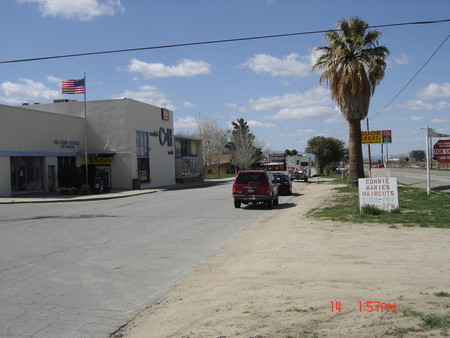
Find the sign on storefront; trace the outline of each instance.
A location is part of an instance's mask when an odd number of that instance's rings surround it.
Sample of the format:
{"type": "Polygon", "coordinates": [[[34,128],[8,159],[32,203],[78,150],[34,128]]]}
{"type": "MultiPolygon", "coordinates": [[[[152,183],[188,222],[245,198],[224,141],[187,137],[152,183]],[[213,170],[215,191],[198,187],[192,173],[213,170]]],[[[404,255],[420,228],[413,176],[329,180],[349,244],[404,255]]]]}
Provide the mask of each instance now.
{"type": "Polygon", "coordinates": [[[89,157],[90,164],[99,165],[109,165],[113,163],[114,161],[115,153],[98,153],[96,154],[90,154],[89,157]]]}
{"type": "Polygon", "coordinates": [[[362,178],[358,180],[359,190],[359,201],[360,211],[365,206],[370,205],[382,210],[389,211],[399,208],[398,197],[397,178],[393,177],[386,177],[382,178],[362,178]]]}
{"type": "Polygon", "coordinates": [[[162,120],[169,121],[170,117],[170,112],[169,110],[165,108],[161,108],[161,116],[162,120]]]}

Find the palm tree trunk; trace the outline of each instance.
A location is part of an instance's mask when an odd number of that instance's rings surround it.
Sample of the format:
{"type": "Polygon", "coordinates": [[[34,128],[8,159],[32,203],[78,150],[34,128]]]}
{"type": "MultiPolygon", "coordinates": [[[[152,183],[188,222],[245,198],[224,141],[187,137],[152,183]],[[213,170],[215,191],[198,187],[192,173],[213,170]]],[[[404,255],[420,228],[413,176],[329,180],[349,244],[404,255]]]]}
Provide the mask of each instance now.
{"type": "Polygon", "coordinates": [[[350,120],[349,123],[349,173],[347,183],[347,187],[358,187],[358,178],[364,178],[364,172],[362,150],[361,133],[361,129],[360,120],[350,120]]]}

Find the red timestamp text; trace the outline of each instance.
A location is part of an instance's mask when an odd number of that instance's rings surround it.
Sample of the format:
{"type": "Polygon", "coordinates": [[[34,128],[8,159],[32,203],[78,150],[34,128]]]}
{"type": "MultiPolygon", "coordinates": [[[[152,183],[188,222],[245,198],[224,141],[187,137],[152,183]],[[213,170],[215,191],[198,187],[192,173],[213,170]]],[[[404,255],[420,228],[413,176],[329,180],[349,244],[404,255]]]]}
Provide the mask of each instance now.
{"type": "MultiPolygon", "coordinates": [[[[385,302],[377,301],[358,301],[359,308],[359,312],[396,312],[396,303],[385,302]]],[[[331,307],[331,311],[334,312],[342,312],[343,310],[343,306],[341,301],[330,301],[331,307]]]]}

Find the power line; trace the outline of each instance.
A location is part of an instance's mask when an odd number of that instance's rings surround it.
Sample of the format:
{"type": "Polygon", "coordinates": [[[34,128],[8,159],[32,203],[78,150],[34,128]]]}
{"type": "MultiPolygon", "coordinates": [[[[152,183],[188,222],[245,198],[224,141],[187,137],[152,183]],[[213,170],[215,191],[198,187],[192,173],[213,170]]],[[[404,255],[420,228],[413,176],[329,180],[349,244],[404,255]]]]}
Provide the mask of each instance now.
{"type": "MultiPolygon", "coordinates": [[[[126,49],[122,49],[102,51],[91,52],[59,55],[39,57],[23,59],[0,61],[0,64],[17,63],[23,62],[38,61],[63,58],[97,55],[138,51],[170,48],[192,46],[224,43],[244,41],[263,39],[295,36],[317,34],[322,33],[326,33],[330,31],[340,31],[338,30],[329,29],[327,30],[321,30],[301,32],[282,34],[246,37],[229,39],[194,42],[176,44],[153,46],[143,47],[126,49]]],[[[368,28],[373,28],[390,27],[412,25],[434,24],[439,23],[450,22],[450,19],[443,19],[445,20],[422,21],[399,23],[386,24],[382,25],[368,26],[368,28]]]]}
{"type": "Polygon", "coordinates": [[[423,69],[431,60],[437,53],[439,50],[446,42],[450,37],[450,33],[437,48],[427,60],[420,68],[404,86],[384,107],[377,111],[377,113],[370,119],[373,119],[387,108],[407,87],[417,76],[423,69]]]}

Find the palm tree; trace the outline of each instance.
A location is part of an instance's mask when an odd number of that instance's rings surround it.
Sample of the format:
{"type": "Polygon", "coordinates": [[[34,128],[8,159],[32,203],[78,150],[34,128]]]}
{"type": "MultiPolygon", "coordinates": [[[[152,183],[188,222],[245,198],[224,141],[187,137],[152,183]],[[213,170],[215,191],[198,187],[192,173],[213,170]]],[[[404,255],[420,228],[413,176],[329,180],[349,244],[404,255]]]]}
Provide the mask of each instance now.
{"type": "Polygon", "coordinates": [[[318,54],[318,58],[313,67],[313,71],[317,69],[323,70],[320,79],[320,83],[326,80],[331,92],[332,99],[337,103],[344,117],[349,122],[349,172],[347,186],[352,187],[358,187],[358,178],[364,177],[361,137],[361,120],[367,117],[371,97],[374,93],[376,86],[380,83],[384,76],[386,65],[386,59],[390,51],[384,46],[379,46],[378,42],[381,32],[374,30],[368,30],[368,24],[356,16],[337,22],[338,29],[327,32],[324,37],[329,46],[316,47],[314,51],[318,54]]]}

